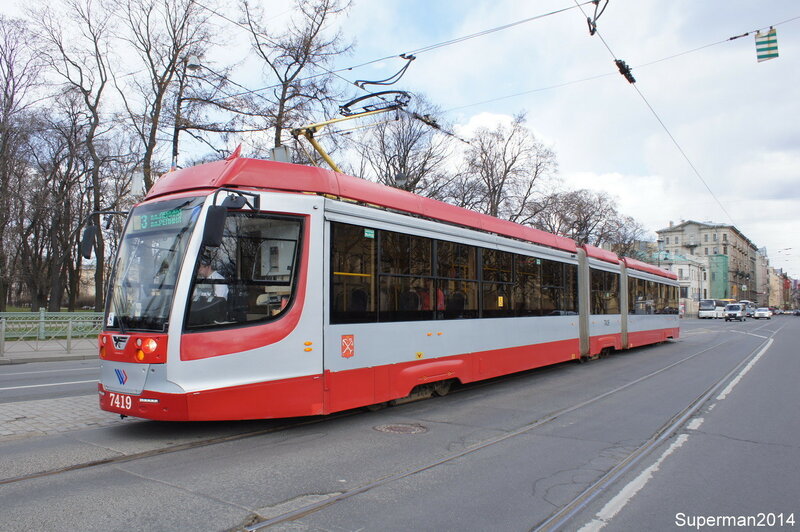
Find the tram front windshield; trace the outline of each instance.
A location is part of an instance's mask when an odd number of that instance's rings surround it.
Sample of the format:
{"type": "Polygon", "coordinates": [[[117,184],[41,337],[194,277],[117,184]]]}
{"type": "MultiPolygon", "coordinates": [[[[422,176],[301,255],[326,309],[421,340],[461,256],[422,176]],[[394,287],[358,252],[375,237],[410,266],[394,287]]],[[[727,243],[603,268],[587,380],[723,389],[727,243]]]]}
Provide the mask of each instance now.
{"type": "Polygon", "coordinates": [[[132,210],[118,253],[110,286],[106,326],[124,331],[131,329],[138,330],[165,331],[180,269],[188,243],[205,198],[190,197],[139,205],[132,210]]]}

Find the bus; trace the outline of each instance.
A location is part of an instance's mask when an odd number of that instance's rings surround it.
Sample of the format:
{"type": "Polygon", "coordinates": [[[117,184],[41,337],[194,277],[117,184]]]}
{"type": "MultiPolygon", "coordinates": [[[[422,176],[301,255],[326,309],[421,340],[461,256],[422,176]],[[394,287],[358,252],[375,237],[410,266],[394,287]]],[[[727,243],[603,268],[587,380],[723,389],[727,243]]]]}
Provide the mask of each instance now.
{"type": "Polygon", "coordinates": [[[168,173],[162,176],[128,216],[110,277],[103,329],[98,340],[100,361],[99,402],[103,410],[147,419],[188,421],[279,418],[316,415],[446,393],[452,384],[467,383],[566,361],[594,358],[605,353],[679,338],[677,276],[660,268],[565,238],[354,177],[314,167],[237,157],[168,173]]]}
{"type": "Polygon", "coordinates": [[[725,306],[732,303],[736,303],[736,300],[732,299],[701,299],[699,305],[699,311],[698,316],[700,319],[709,318],[724,318],[725,314],[725,306]]]}
{"type": "Polygon", "coordinates": [[[723,303],[719,300],[711,299],[701,299],[699,303],[699,310],[698,317],[701,319],[705,319],[722,318],[724,315],[724,311],[725,303],[723,303]]]}
{"type": "Polygon", "coordinates": [[[744,306],[744,310],[747,317],[753,317],[757,307],[756,303],[752,301],[748,300],[741,300],[738,302],[744,306]]]}

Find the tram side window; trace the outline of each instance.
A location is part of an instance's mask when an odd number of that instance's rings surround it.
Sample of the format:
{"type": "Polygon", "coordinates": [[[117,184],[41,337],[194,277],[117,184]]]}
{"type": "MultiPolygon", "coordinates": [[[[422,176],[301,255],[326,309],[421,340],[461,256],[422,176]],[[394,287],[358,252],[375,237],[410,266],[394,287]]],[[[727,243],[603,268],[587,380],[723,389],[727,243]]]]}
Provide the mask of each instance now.
{"type": "Polygon", "coordinates": [[[436,316],[445,319],[452,319],[475,318],[479,317],[477,261],[477,248],[465,244],[443,241],[436,241],[436,260],[438,277],[437,284],[437,290],[442,292],[445,304],[443,312],[436,316]]]}
{"type": "Polygon", "coordinates": [[[648,305],[646,297],[646,285],[647,281],[633,277],[629,277],[628,282],[628,286],[629,314],[640,315],[648,314],[648,308],[652,308],[652,305],[648,305]]]}
{"type": "Polygon", "coordinates": [[[644,286],[645,314],[655,314],[657,306],[658,292],[656,289],[656,285],[655,281],[644,281],[643,279],[644,286]]]}
{"type": "Polygon", "coordinates": [[[332,222],[331,285],[331,323],[417,321],[424,320],[576,314],[577,310],[577,265],[525,256],[458,243],[332,222]]]}
{"type": "Polygon", "coordinates": [[[204,247],[200,251],[191,292],[186,322],[187,329],[199,329],[211,327],[223,327],[270,320],[282,315],[291,305],[296,286],[303,223],[300,217],[264,215],[250,212],[229,212],[226,220],[222,243],[218,248],[204,247]]]}
{"type": "Polygon", "coordinates": [[[482,286],[483,306],[482,313],[483,317],[505,317],[513,315],[514,309],[512,305],[513,254],[496,250],[482,249],[482,286]]]}
{"type": "Polygon", "coordinates": [[[590,269],[591,283],[591,314],[620,314],[619,301],[619,274],[602,270],[590,269]]]}
{"type": "Polygon", "coordinates": [[[667,284],[658,283],[658,288],[659,296],[656,311],[656,313],[667,314],[677,314],[679,311],[678,304],[679,306],[678,295],[678,287],[666,285],[667,284]]]}
{"type": "Polygon", "coordinates": [[[331,323],[342,323],[368,322],[377,320],[375,264],[377,247],[375,230],[358,226],[336,223],[331,223],[332,245],[331,268],[332,275],[331,298],[331,323]]]}
{"type": "Polygon", "coordinates": [[[380,231],[380,274],[399,275],[432,276],[432,243],[431,239],[387,231],[380,231]]]}
{"type": "Polygon", "coordinates": [[[527,256],[515,255],[515,265],[516,275],[513,290],[513,298],[514,314],[517,316],[532,316],[541,315],[541,265],[542,259],[527,256]]]}
{"type": "Polygon", "coordinates": [[[564,270],[564,264],[559,262],[543,259],[542,262],[542,293],[541,314],[551,316],[562,315],[568,312],[564,310],[564,287],[565,283],[564,270]]]}
{"type": "Polygon", "coordinates": [[[477,248],[468,245],[453,242],[441,241],[436,241],[436,255],[438,267],[438,276],[444,278],[473,280],[477,280],[477,248]]]}
{"type": "Polygon", "coordinates": [[[434,320],[434,312],[445,308],[444,296],[440,289],[436,291],[432,277],[432,239],[387,231],[379,231],[380,251],[380,279],[379,296],[380,304],[379,317],[380,321],[434,320]]]}
{"type": "Polygon", "coordinates": [[[563,307],[567,314],[576,314],[578,311],[578,270],[577,265],[571,264],[564,264],[565,280],[564,302],[563,307]]]}

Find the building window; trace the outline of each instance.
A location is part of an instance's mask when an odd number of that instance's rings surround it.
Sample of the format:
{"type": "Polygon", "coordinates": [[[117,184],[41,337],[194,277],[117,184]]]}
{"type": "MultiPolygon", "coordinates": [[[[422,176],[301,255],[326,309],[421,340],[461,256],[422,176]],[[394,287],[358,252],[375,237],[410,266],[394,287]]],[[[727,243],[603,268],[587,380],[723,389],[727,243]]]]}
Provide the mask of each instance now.
{"type": "Polygon", "coordinates": [[[728,251],[728,247],[727,245],[723,245],[723,254],[726,254],[727,256],[728,251]]]}
{"type": "Polygon", "coordinates": [[[675,243],[676,245],[680,243],[680,237],[677,237],[676,235],[675,239],[675,243]]]}
{"type": "Polygon", "coordinates": [[[716,255],[718,254],[718,249],[719,248],[715,247],[713,249],[713,254],[716,255]]]}
{"type": "Polygon", "coordinates": [[[707,247],[703,249],[705,249],[705,255],[708,255],[709,254],[709,250],[707,247]]]}
{"type": "Polygon", "coordinates": [[[704,235],[704,242],[708,242],[709,241],[708,237],[708,233],[707,233],[705,234],[704,235]]]}
{"type": "Polygon", "coordinates": [[[723,242],[727,242],[727,235],[725,232],[722,236],[722,238],[723,242]]]}
{"type": "Polygon", "coordinates": [[[665,244],[668,245],[670,244],[670,238],[667,236],[665,239],[665,244]]]}
{"type": "Polygon", "coordinates": [[[718,240],[718,236],[717,233],[714,233],[713,236],[713,241],[717,242],[716,241],[718,240]]]}

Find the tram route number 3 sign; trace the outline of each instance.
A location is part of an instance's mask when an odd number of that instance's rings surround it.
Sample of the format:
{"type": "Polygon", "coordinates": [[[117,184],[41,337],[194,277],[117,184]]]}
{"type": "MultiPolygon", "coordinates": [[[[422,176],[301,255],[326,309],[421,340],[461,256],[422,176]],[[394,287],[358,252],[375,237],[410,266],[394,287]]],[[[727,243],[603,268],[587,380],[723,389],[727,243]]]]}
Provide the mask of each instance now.
{"type": "Polygon", "coordinates": [[[350,358],[354,356],[354,335],[341,335],[341,356],[344,358],[350,358]]]}

